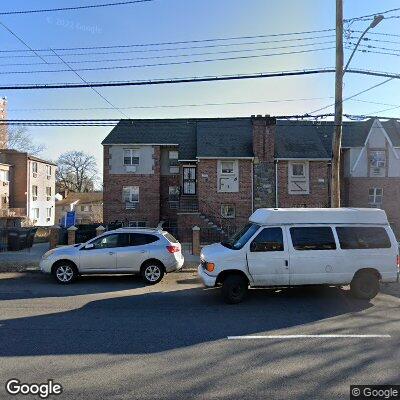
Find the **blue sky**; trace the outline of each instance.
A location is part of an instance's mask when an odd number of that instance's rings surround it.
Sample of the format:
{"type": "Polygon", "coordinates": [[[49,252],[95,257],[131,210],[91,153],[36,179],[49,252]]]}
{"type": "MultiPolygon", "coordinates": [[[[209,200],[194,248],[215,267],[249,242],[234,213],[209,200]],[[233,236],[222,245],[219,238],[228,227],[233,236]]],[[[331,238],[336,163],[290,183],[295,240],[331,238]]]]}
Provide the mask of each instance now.
{"type": "MultiPolygon", "coordinates": [[[[164,42],[316,30],[333,28],[335,23],[335,0],[156,0],[148,3],[107,8],[14,16],[3,16],[0,20],[35,49],[119,45],[164,42]]],[[[301,114],[329,104],[334,93],[334,75],[323,75],[206,83],[99,89],[117,107],[238,102],[254,101],[263,103],[214,106],[136,109],[123,110],[132,118],[157,118],[247,116],[254,114],[301,114]],[[318,99],[268,103],[267,100],[284,100],[316,97],[318,99]]],[[[334,66],[335,49],[277,56],[182,65],[164,66],[116,70],[79,72],[89,81],[123,80],[248,73],[334,66]]],[[[9,98],[9,118],[121,118],[122,114],[114,110],[48,111],[26,110],[36,108],[77,108],[110,107],[90,89],[72,90],[6,91],[0,94],[9,98]]],[[[102,163],[102,148],[100,144],[111,128],[107,127],[79,127],[57,128],[30,127],[29,131],[36,142],[45,143],[47,147],[42,156],[54,160],[65,150],[81,149],[96,156],[100,168],[102,163]]],[[[396,56],[357,53],[351,65],[360,68],[399,73],[400,58],[396,56]]],[[[62,73],[0,74],[0,83],[80,82],[72,72],[62,73]]],[[[345,0],[345,19],[399,7],[397,0],[345,0]]],[[[85,0],[31,1],[15,0],[2,7],[2,11],[47,8],[102,3],[104,0],[85,0]]],[[[399,81],[395,80],[356,98],[362,100],[398,104],[399,81]]],[[[62,65],[9,66],[4,64],[42,62],[38,57],[0,58],[1,71],[16,71],[66,68],[62,65]]],[[[344,95],[348,96],[384,80],[380,78],[348,74],[345,78],[344,95]]],[[[63,56],[67,61],[126,58],[172,54],[154,51],[148,53],[63,56]]],[[[353,101],[344,102],[344,112],[355,114],[371,114],[387,106],[353,101]]],[[[75,68],[165,62],[170,59],[74,64],[75,68]]],[[[25,49],[26,48],[0,26],[1,50],[25,49]]],[[[373,32],[399,34],[400,19],[388,19],[381,22],[373,32]]],[[[387,39],[397,43],[373,43],[377,46],[400,49],[400,37],[374,36],[378,39],[387,39]]],[[[246,48],[263,48],[295,45],[295,43],[263,43],[246,48]]],[[[305,48],[294,48],[259,51],[250,54],[297,51],[305,48]]],[[[352,24],[352,29],[363,30],[370,22],[363,21],[352,24]]],[[[175,51],[181,54],[207,51],[207,49],[175,51]]],[[[400,108],[384,113],[388,116],[399,116],[400,108]]],[[[314,46],[314,48],[334,47],[333,42],[314,46]]],[[[330,42],[335,38],[327,38],[315,39],[315,42],[330,42]]],[[[184,59],[199,59],[211,56],[197,56],[184,59]]],[[[50,57],[45,57],[47,61],[60,61],[50,57]]]]}

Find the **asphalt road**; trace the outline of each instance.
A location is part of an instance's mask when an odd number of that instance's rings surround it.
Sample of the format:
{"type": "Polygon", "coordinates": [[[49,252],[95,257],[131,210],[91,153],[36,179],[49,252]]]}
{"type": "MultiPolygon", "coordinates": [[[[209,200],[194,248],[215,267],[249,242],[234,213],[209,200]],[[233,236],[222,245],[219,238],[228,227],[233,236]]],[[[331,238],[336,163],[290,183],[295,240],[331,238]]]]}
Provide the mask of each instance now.
{"type": "Polygon", "coordinates": [[[58,286],[48,277],[37,273],[19,274],[0,274],[0,399],[17,399],[5,393],[5,382],[12,377],[25,382],[44,382],[51,378],[62,384],[64,391],[59,399],[305,399],[349,399],[349,384],[400,383],[400,314],[399,285],[392,285],[371,302],[351,299],[347,291],[334,288],[307,288],[287,290],[252,290],[246,302],[233,306],[222,303],[218,289],[203,289],[193,272],[168,274],[164,281],[154,287],[144,287],[137,278],[129,276],[85,277],[71,286],[58,286]],[[367,334],[392,335],[388,338],[314,338],[229,340],[227,336],[244,335],[295,335],[300,334],[367,334]]]}

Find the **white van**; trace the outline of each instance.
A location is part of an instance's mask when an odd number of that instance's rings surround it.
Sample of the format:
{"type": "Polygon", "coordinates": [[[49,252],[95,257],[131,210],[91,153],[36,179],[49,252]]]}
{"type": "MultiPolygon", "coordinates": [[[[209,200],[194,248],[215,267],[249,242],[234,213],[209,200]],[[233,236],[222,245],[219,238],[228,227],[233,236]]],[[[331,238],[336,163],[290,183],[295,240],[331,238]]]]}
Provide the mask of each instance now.
{"type": "Polygon", "coordinates": [[[227,303],[238,303],[242,301],[249,287],[283,287],[316,284],[339,286],[350,284],[351,292],[356,298],[371,299],[378,295],[380,282],[393,282],[398,280],[399,268],[399,250],[397,241],[383,210],[375,209],[339,208],[335,209],[292,208],[294,209],[258,209],[251,216],[247,225],[227,241],[206,246],[202,250],[198,273],[206,287],[222,286],[222,294],[227,303]]]}

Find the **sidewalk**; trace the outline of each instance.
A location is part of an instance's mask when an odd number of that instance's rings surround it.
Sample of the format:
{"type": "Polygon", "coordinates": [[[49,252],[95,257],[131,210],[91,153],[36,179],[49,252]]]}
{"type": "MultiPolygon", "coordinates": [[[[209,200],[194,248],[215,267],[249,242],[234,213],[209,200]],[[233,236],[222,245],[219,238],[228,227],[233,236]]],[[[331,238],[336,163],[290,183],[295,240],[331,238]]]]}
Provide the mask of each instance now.
{"type": "Polygon", "coordinates": [[[45,252],[49,250],[49,243],[38,243],[33,245],[31,249],[26,249],[19,251],[9,251],[0,253],[0,272],[13,271],[24,271],[39,268],[39,262],[42,256],[45,252]]]}

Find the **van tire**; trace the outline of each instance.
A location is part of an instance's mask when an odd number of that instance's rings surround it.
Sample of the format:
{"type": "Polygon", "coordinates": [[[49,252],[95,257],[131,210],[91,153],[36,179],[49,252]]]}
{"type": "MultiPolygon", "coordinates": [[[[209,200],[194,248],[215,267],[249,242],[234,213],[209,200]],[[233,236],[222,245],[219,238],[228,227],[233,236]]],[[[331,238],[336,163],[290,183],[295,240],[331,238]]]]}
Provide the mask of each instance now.
{"type": "Polygon", "coordinates": [[[226,277],[222,284],[222,293],[224,301],[229,304],[236,304],[241,302],[246,297],[248,290],[248,282],[246,278],[242,276],[238,275],[231,275],[226,277]]]}
{"type": "Polygon", "coordinates": [[[359,299],[369,300],[373,298],[378,294],[379,290],[379,278],[377,274],[372,271],[361,271],[354,276],[352,281],[350,284],[350,291],[352,296],[359,299]]]}

